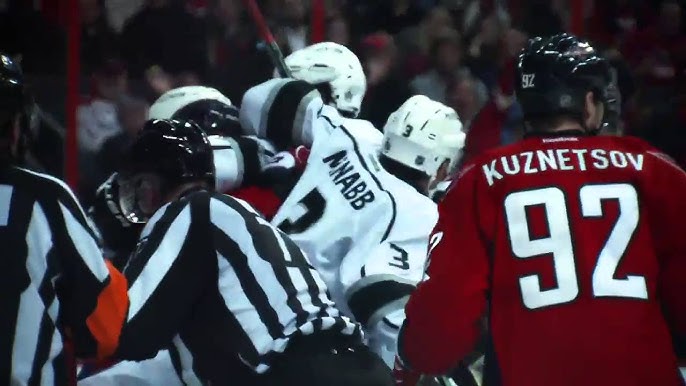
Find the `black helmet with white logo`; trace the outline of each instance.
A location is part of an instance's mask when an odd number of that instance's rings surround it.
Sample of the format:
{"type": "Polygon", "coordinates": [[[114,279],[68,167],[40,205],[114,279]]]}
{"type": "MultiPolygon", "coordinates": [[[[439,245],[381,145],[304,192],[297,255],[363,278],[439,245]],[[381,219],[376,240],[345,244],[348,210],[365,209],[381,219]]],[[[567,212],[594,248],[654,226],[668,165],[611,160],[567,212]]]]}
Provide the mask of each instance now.
{"type": "Polygon", "coordinates": [[[604,105],[603,127],[615,125],[619,115],[619,93],[612,79],[611,67],[606,59],[602,58],[588,42],[569,34],[564,33],[547,38],[538,37],[530,40],[519,56],[516,71],[515,87],[517,98],[522,107],[525,121],[559,115],[568,115],[583,123],[586,93],[592,92],[596,100],[604,105]]]}

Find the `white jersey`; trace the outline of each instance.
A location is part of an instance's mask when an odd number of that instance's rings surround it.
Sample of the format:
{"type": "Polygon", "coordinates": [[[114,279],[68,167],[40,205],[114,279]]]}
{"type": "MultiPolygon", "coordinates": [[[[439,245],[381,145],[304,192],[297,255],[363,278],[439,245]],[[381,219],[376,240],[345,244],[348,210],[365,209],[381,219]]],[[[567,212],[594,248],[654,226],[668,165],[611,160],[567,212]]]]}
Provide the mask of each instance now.
{"type": "MultiPolygon", "coordinates": [[[[292,114],[296,122],[292,138],[312,148],[304,173],[272,220],[302,248],[329,288],[332,298],[343,313],[353,317],[364,326],[369,346],[392,367],[398,330],[404,319],[404,306],[410,294],[424,275],[429,236],[438,218],[436,205],[428,198],[384,170],[378,162],[379,141],[369,140],[368,132],[349,129],[346,125],[352,121],[341,117],[335,108],[324,105],[318,94],[302,90],[305,95],[293,96],[289,100],[301,100],[298,111],[292,114]]],[[[270,106],[281,90],[290,88],[284,79],[267,82],[248,91],[243,98],[241,117],[244,127],[259,135],[269,134],[272,110],[280,106],[270,106]]],[[[280,110],[282,116],[288,115],[280,110]]]]}

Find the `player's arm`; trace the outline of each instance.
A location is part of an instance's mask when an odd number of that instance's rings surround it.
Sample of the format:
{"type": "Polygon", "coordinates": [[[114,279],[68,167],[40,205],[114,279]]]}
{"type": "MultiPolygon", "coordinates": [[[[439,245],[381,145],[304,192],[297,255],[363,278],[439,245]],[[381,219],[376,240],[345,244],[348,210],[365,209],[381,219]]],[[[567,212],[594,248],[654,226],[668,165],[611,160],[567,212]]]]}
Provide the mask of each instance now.
{"type": "Polygon", "coordinates": [[[130,304],[125,326],[122,331],[119,348],[114,356],[118,359],[141,360],[154,357],[158,351],[169,345],[191,313],[194,305],[206,287],[206,283],[215,275],[215,251],[206,242],[209,231],[209,213],[207,197],[199,193],[186,200],[173,202],[164,208],[151,219],[143,230],[138,246],[124,272],[130,284],[128,289],[130,304]]]}
{"type": "Polygon", "coordinates": [[[646,189],[649,196],[647,212],[650,217],[651,232],[654,239],[660,265],[660,271],[658,279],[658,295],[661,302],[665,318],[671,330],[677,351],[681,359],[686,359],[686,292],[686,240],[681,231],[686,214],[686,173],[670,160],[662,155],[648,153],[648,157],[652,161],[649,165],[654,167],[649,170],[652,178],[646,189]]]}
{"type": "Polygon", "coordinates": [[[417,371],[428,374],[446,374],[473,349],[480,334],[480,320],[486,309],[489,265],[486,248],[478,227],[479,220],[475,212],[477,203],[475,197],[476,174],[472,168],[457,180],[439,206],[439,219],[431,238],[428,271],[429,278],[420,284],[409,300],[405,310],[406,318],[399,337],[398,353],[404,364],[417,371]]]}
{"type": "Polygon", "coordinates": [[[410,295],[415,289],[418,282],[422,279],[425,259],[426,241],[417,241],[393,242],[386,241],[369,251],[365,251],[364,256],[347,256],[341,266],[341,279],[348,307],[357,321],[361,323],[370,342],[370,346],[391,368],[395,354],[397,335],[404,319],[404,308],[410,295]]]}
{"type": "Polygon", "coordinates": [[[285,150],[293,145],[303,145],[311,148],[316,138],[328,135],[332,127],[319,119],[324,105],[320,94],[314,86],[304,81],[285,78],[269,80],[250,89],[244,94],[239,115],[242,128],[246,134],[268,139],[273,142],[278,150],[285,150]]]}
{"type": "Polygon", "coordinates": [[[58,218],[46,219],[61,231],[55,231],[54,243],[61,256],[64,275],[56,283],[57,294],[61,305],[61,317],[65,327],[65,332],[72,338],[77,356],[103,358],[112,354],[118,346],[120,334],[128,307],[127,282],[122,274],[103,258],[94,234],[87,221],[84,211],[69,188],[61,182],[58,185],[58,199],[52,203],[57,206],[52,212],[61,214],[58,218]]]}
{"type": "Polygon", "coordinates": [[[216,172],[216,191],[226,193],[244,186],[254,185],[260,180],[265,167],[274,155],[274,148],[268,141],[251,136],[227,137],[211,136],[210,141],[212,147],[216,172]]]}

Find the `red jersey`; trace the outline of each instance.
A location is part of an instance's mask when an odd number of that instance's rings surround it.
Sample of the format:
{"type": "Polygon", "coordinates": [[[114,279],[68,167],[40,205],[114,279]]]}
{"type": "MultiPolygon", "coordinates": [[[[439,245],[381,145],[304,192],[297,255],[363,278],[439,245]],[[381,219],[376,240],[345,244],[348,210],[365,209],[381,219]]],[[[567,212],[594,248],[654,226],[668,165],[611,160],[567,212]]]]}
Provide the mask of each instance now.
{"type": "MultiPolygon", "coordinates": [[[[283,203],[286,197],[282,197],[270,187],[251,185],[247,185],[225,193],[237,198],[241,199],[247,202],[264,217],[270,221],[274,216],[283,203]]],[[[292,159],[292,163],[287,161],[285,169],[295,168],[297,171],[302,172],[306,166],[310,151],[305,146],[299,146],[285,152],[279,153],[273,157],[274,163],[278,166],[278,162],[288,155],[289,153],[292,159]]]]}
{"type": "Polygon", "coordinates": [[[671,337],[686,337],[686,240],[682,228],[686,213],[686,174],[653,148],[638,139],[614,137],[536,137],[487,152],[466,166],[439,206],[440,217],[430,242],[429,279],[420,285],[407,304],[405,322],[399,345],[400,356],[415,370],[432,374],[446,372],[474,348],[487,309],[492,352],[503,386],[533,386],[682,385],[671,337]]]}

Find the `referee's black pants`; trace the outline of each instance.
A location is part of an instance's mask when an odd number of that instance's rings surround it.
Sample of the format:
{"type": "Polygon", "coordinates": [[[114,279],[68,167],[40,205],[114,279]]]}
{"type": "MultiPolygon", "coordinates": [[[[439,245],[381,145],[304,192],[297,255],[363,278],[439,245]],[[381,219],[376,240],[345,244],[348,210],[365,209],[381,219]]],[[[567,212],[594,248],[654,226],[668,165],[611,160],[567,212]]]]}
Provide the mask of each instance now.
{"type": "Polygon", "coordinates": [[[350,337],[338,336],[318,336],[295,338],[279,359],[275,361],[269,372],[264,375],[264,381],[259,385],[272,386],[394,386],[391,371],[379,357],[362,344],[354,341],[350,337]]]}

